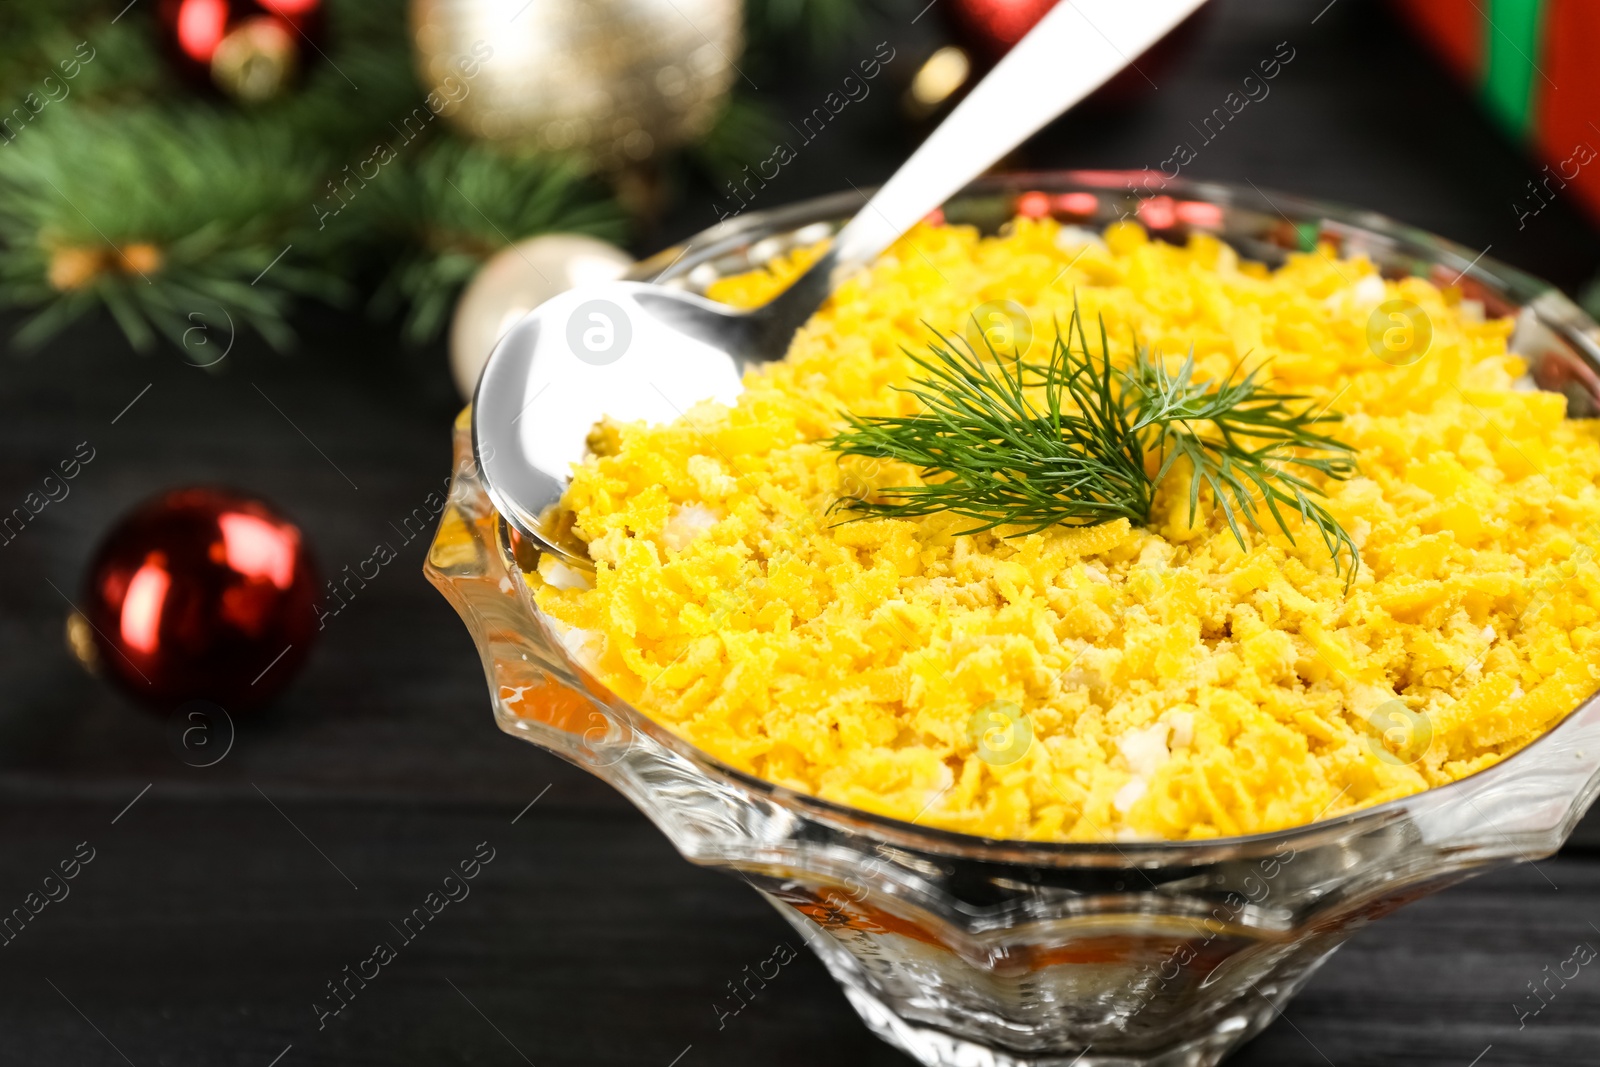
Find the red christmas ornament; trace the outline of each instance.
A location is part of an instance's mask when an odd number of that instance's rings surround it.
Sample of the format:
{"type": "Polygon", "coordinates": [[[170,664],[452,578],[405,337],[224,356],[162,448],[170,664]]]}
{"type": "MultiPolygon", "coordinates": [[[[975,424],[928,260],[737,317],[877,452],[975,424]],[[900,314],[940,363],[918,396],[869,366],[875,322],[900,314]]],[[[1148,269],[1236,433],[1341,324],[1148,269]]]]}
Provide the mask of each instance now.
{"type": "Polygon", "coordinates": [[[170,491],[139,506],[106,535],[89,569],[82,608],[92,631],[98,664],[130,695],[157,709],[168,710],[191,700],[209,700],[232,712],[264,703],[288,682],[309,651],[317,629],[313,608],[317,586],[314,562],[300,530],[268,504],[235,492],[213,488],[187,488],[170,491]]]}
{"type": "MultiPolygon", "coordinates": [[[[1055,6],[1058,0],[950,0],[944,9],[956,35],[988,65],[997,61],[1055,6]]],[[[1121,104],[1145,94],[1192,42],[1195,30],[1210,9],[1210,4],[1195,11],[1143,54],[1133,59],[1135,64],[1117,73],[1090,98],[1100,103],[1121,104]]]]}
{"type": "Polygon", "coordinates": [[[279,97],[291,85],[323,31],[322,0],[162,0],[157,9],[157,18],[168,54],[180,72],[195,83],[210,83],[239,101],[253,102],[279,97]]]}
{"type": "Polygon", "coordinates": [[[996,60],[1008,51],[1054,6],[1057,0],[951,0],[948,10],[956,28],[967,42],[990,61],[996,60]]]}

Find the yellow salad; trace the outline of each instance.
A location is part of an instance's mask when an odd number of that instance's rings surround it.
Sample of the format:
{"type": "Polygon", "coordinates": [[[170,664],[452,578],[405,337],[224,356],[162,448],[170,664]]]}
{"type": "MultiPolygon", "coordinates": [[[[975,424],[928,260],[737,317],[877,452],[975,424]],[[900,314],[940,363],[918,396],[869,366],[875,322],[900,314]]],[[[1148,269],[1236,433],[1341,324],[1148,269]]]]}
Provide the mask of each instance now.
{"type": "MultiPolygon", "coordinates": [[[[751,372],[735,407],[706,402],[669,425],[600,425],[564,499],[597,569],[591,581],[548,559],[529,580],[572,653],[619,696],[712,756],[773,783],[877,814],[991,838],[1073,841],[1204,838],[1262,832],[1314,821],[1443,785],[1504,759],[1551,727],[1600,686],[1600,571],[1591,547],[1600,525],[1600,444],[1594,423],[1567,419],[1563,397],[1533,390],[1507,344],[1512,324],[1425,280],[1384,281],[1369,262],[1319,249],[1269,271],[1207,235],[1173,247],[1124,222],[1099,235],[1020,217],[994,238],[957,225],[919,225],[865,274],[841,288],[798,334],[785,361],[751,372]],[[1023,309],[1034,353],[1046,351],[1076,308],[1095,334],[1103,320],[1113,364],[1133,360],[1135,338],[1175,367],[1192,351],[1197,381],[1260,365],[1273,387],[1343,416],[1325,431],[1353,449],[1352,476],[1314,480],[1360,558],[1342,564],[1297,513],[1232,531],[1206,487],[1191,513],[1191,472],[1178,465],[1158,485],[1146,520],[968,533],[973,521],[945,511],[909,519],[862,516],[837,503],[932,477],[912,465],[831,451],[846,417],[918,416],[923,402],[904,391],[936,331],[965,337],[974,311],[1009,301],[1023,309]],[[1392,300],[1421,311],[1432,337],[1414,361],[1378,358],[1373,314],[1392,300]]],[[[815,250],[714,285],[710,296],[745,306],[766,300],[808,263],[815,250]]]]}

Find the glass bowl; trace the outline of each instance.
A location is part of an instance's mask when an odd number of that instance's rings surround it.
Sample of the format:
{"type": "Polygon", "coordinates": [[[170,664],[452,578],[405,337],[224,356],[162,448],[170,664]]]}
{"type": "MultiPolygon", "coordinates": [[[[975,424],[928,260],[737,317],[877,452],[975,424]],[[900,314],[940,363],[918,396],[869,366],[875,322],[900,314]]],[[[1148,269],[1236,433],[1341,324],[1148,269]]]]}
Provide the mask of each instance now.
{"type": "MultiPolygon", "coordinates": [[[[1329,820],[1276,833],[1198,842],[1051,844],[983,839],[879,817],[771,785],[718,763],[622,701],[577,664],[534,603],[524,576],[537,559],[493,509],[476,473],[466,411],[455,428],[455,482],[425,569],[467,624],[483,657],[498,726],[597,774],[636,804],[690,861],[735,873],[770,901],[821,958],[869,1028],[925,1065],[1208,1065],[1261,1030],[1346,937],[1411,900],[1496,866],[1539,858],[1558,849],[1596,794],[1600,752],[1600,703],[1591,698],[1538,741],[1493,767],[1450,785],[1329,820]]],[[[1482,302],[1488,314],[1517,316],[1513,347],[1530,360],[1537,385],[1566,394],[1574,416],[1600,412],[1600,329],[1551,286],[1442,239],[1371,213],[1223,184],[1169,180],[1147,171],[1019,174],[980,181],[945,205],[945,218],[993,231],[1019,211],[1092,227],[1135,216],[1157,237],[1180,242],[1195,229],[1214,233],[1250,258],[1273,264],[1320,241],[1367,254],[1387,276],[1421,275],[1482,302]]],[[[832,234],[862,202],[854,191],[730,220],[638,266],[633,276],[694,290],[832,234]]]]}

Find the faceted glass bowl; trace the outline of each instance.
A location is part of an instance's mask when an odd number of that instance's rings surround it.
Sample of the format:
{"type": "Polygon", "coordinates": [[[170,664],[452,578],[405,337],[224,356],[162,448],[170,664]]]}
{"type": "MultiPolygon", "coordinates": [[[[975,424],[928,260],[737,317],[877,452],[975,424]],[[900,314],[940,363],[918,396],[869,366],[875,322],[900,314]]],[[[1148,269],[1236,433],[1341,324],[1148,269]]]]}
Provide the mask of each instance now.
{"type": "MultiPolygon", "coordinates": [[[[574,660],[535,605],[525,576],[537,557],[491,507],[472,460],[469,412],[455,429],[455,482],[425,569],[471,630],[483,659],[499,727],[597,774],[632,800],[692,862],[734,872],[764,895],[819,954],[869,1028],[926,1065],[1208,1065],[1260,1030],[1349,935],[1403,904],[1492,867],[1542,857],[1558,849],[1595,796],[1600,765],[1600,701],[1591,698],[1545,736],[1500,764],[1456,783],[1327,821],[1270,834],[1197,842],[1058,844],[988,840],[879,817],[770,785],[720,764],[619,699],[574,660]]],[[[1551,286],[1430,234],[1360,211],[1229,185],[1171,180],[1147,172],[1072,172],[1017,175],[980,181],[945,205],[945,219],[992,231],[1020,211],[1096,228],[1122,217],[1136,217],[1157,237],[1180,242],[1194,229],[1215,233],[1246,257],[1274,264],[1321,241],[1368,255],[1388,277],[1421,275],[1484,303],[1487,314],[1517,316],[1513,347],[1530,361],[1538,386],[1567,394],[1573,416],[1600,412],[1600,328],[1551,286]]],[[[637,267],[634,276],[694,290],[832,234],[862,202],[854,192],[737,217],[637,267]]]]}

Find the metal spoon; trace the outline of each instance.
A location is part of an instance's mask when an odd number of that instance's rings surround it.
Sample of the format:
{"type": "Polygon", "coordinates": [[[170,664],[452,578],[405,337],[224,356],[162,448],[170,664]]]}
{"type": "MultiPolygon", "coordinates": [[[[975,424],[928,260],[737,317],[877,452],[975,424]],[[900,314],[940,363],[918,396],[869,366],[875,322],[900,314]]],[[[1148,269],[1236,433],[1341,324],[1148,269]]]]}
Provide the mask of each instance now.
{"type": "Polygon", "coordinates": [[[552,298],[528,314],[500,340],[485,366],[474,399],[473,431],[476,455],[491,501],[515,528],[567,564],[593,569],[583,547],[562,534],[556,510],[574,464],[584,459],[589,431],[605,415],[620,421],[669,422],[705,398],[733,405],[748,367],[783,358],[794,334],[843,279],[868,265],[898,237],[1020,142],[1113,76],[1198,7],[1205,0],[1061,0],[969,95],[834,239],[827,253],[777,298],[753,310],[738,310],[686,292],[641,282],[617,281],[579,287],[552,298]]]}

